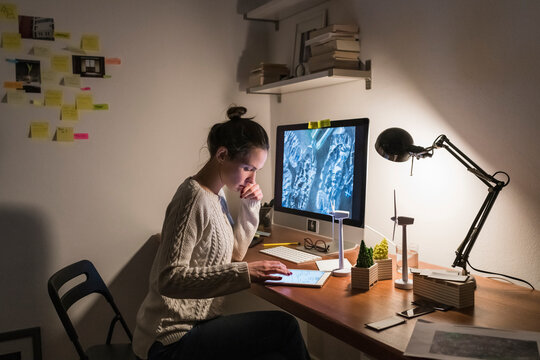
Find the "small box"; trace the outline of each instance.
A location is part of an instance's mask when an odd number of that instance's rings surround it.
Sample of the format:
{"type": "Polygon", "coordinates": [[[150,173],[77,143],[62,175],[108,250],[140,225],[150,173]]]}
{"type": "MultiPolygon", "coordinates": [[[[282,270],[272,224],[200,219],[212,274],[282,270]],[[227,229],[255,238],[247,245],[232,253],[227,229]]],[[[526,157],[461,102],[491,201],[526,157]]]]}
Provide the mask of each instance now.
{"type": "Polygon", "coordinates": [[[351,267],[351,287],[356,289],[369,290],[371,286],[373,286],[378,280],[378,264],[374,263],[370,268],[359,268],[355,266],[351,267]]]}
{"type": "Polygon", "coordinates": [[[463,283],[429,278],[427,275],[413,274],[413,294],[444,304],[453,306],[459,309],[474,306],[474,301],[475,281],[471,279],[463,283]]]}
{"type": "Polygon", "coordinates": [[[393,260],[392,258],[388,258],[386,259],[374,260],[374,262],[378,264],[378,280],[391,280],[393,277],[393,260]]]}

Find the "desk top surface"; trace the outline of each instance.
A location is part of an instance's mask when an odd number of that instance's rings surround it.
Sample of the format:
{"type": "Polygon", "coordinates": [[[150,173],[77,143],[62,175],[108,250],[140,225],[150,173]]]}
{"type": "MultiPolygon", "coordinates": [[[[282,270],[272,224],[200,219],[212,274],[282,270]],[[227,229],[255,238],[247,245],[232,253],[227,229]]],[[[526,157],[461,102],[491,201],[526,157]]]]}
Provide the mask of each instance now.
{"type": "MultiPolygon", "coordinates": [[[[413,291],[394,288],[393,280],[383,280],[378,282],[368,291],[352,289],[350,277],[331,277],[321,289],[300,287],[252,285],[251,289],[253,293],[366,353],[389,359],[402,357],[418,318],[410,319],[404,324],[378,332],[366,328],[364,324],[384,319],[412,306],[413,291]]],[[[540,291],[533,291],[527,288],[482,277],[475,276],[477,283],[475,294],[475,306],[463,309],[444,312],[439,311],[418,317],[428,321],[496,328],[535,331],[540,331],[540,291]]],[[[273,226],[271,237],[265,238],[263,243],[290,241],[303,241],[306,233],[278,226],[273,226]]],[[[245,261],[268,260],[277,259],[259,252],[263,248],[261,243],[248,250],[245,261]]],[[[289,268],[317,269],[315,262],[296,264],[281,260],[289,268]]],[[[356,261],[357,249],[347,251],[345,255],[353,265],[356,261]]],[[[440,267],[420,262],[420,268],[440,268],[440,267]]],[[[399,276],[394,268],[394,280],[399,276]]],[[[337,258],[336,255],[323,258],[337,258]]]]}

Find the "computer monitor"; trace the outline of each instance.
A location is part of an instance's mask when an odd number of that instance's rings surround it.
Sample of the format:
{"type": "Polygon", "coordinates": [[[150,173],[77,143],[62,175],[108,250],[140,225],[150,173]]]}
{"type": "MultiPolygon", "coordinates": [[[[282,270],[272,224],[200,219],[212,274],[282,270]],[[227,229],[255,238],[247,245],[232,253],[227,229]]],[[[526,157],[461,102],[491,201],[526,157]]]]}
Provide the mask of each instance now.
{"type": "Polygon", "coordinates": [[[278,211],[323,220],[331,221],[330,213],[333,203],[336,210],[347,210],[350,214],[350,219],[345,220],[344,224],[360,227],[364,226],[369,119],[361,118],[348,120],[332,121],[330,127],[308,129],[308,123],[277,126],[275,186],[274,209],[278,211]]]}

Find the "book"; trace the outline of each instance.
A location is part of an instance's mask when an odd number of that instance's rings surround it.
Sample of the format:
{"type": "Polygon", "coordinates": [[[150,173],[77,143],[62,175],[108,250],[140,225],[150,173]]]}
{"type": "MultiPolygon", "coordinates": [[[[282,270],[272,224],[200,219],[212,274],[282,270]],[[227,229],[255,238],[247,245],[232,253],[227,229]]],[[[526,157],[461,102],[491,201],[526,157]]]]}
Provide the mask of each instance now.
{"type": "Polygon", "coordinates": [[[289,72],[287,65],[283,64],[264,63],[260,63],[258,67],[252,70],[251,69],[251,73],[256,73],[258,72],[270,74],[270,73],[274,74],[278,74],[287,75],[289,72]]]}
{"type": "Polygon", "coordinates": [[[328,33],[357,33],[359,32],[359,28],[358,26],[353,24],[343,25],[337,24],[333,24],[320,29],[314,30],[310,32],[310,38],[316,37],[323,34],[328,33]]]}
{"type": "Polygon", "coordinates": [[[286,76],[287,75],[264,75],[260,73],[254,73],[249,76],[248,85],[250,87],[261,86],[270,83],[276,82],[281,80],[282,78],[286,76]]]}
{"type": "Polygon", "coordinates": [[[322,44],[332,40],[337,40],[341,39],[346,40],[358,40],[358,34],[350,33],[342,33],[332,32],[330,33],[325,33],[315,37],[309,39],[305,41],[305,46],[307,46],[317,44],[322,44]]]}
{"type": "Polygon", "coordinates": [[[329,52],[313,56],[310,59],[315,62],[319,62],[327,60],[337,59],[358,60],[359,58],[359,52],[345,51],[333,51],[329,52]]]}
{"type": "Polygon", "coordinates": [[[359,41],[352,39],[338,39],[336,40],[331,40],[325,43],[319,44],[314,44],[310,46],[312,56],[318,55],[329,52],[334,51],[351,51],[360,52],[360,45],[359,41]]]}
{"type": "Polygon", "coordinates": [[[353,69],[358,70],[361,68],[361,64],[359,60],[343,59],[338,58],[334,58],[318,61],[313,61],[313,57],[308,60],[308,66],[311,73],[326,69],[332,68],[349,69],[353,69]]]}

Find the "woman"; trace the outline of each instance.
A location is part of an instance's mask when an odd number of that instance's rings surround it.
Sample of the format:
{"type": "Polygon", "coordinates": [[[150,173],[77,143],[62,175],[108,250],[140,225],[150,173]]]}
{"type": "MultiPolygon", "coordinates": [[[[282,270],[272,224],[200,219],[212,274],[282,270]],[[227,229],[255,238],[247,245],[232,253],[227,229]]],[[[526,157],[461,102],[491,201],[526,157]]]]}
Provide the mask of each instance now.
{"type": "Polygon", "coordinates": [[[268,136],[260,125],[248,118],[242,118],[246,111],[244,107],[232,107],[227,114],[230,120],[213,126],[207,140],[211,158],[196,175],[185,180],[179,187],[167,209],[161,235],[162,239],[150,273],[148,293],[139,310],[133,342],[134,351],[140,358],[152,360],[157,359],[309,359],[296,319],[288,314],[278,311],[257,312],[220,316],[222,296],[249,288],[251,283],[282,278],[277,274],[290,275],[290,271],[279,261],[242,262],[258,224],[258,214],[263,193],[256,181],[256,173],[265,163],[269,147],[268,136]],[[241,206],[236,222],[230,216],[222,189],[224,185],[240,194],[241,206]]]}

